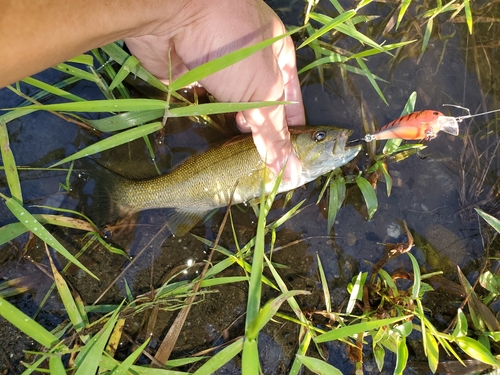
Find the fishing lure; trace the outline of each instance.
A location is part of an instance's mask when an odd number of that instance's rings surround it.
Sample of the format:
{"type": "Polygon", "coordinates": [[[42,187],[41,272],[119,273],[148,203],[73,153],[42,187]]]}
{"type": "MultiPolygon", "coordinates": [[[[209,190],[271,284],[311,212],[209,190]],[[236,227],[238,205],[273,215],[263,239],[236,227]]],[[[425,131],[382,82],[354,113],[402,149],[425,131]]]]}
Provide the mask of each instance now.
{"type": "Polygon", "coordinates": [[[473,115],[472,116],[467,108],[459,107],[469,112],[468,115],[458,117],[446,116],[441,112],[434,110],[425,110],[411,113],[394,120],[381,128],[373,134],[367,134],[363,140],[369,142],[376,140],[398,139],[411,140],[423,140],[428,141],[434,139],[440,131],[456,136],[459,134],[459,123],[466,119],[491,113],[500,111],[500,109],[490,111],[473,115]]]}

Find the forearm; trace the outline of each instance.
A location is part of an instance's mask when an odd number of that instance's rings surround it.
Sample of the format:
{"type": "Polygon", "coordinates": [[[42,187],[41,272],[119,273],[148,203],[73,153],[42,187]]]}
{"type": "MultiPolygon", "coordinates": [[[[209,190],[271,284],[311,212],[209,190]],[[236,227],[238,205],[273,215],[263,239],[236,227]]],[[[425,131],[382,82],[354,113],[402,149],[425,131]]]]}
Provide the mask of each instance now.
{"type": "Polygon", "coordinates": [[[160,22],[171,22],[175,25],[175,16],[179,21],[181,11],[188,1],[184,0],[93,0],[81,1],[59,0],[13,0],[9,1],[1,1],[0,32],[0,50],[2,54],[0,61],[0,88],[89,50],[126,37],[146,35],[154,30],[160,22]]]}

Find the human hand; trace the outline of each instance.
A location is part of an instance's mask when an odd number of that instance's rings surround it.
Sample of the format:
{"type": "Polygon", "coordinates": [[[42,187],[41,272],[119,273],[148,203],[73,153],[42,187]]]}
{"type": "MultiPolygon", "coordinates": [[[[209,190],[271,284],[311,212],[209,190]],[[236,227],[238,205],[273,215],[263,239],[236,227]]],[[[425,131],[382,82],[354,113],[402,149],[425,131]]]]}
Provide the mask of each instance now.
{"type": "MultiPolygon", "coordinates": [[[[171,68],[174,79],[189,70],[206,62],[246,46],[283,34],[285,30],[283,24],[276,14],[261,0],[246,1],[242,0],[196,0],[187,3],[175,19],[160,25],[147,35],[126,39],[127,45],[131,51],[151,73],[165,81],[169,80],[168,54],[170,49],[171,68]]],[[[298,103],[244,111],[237,114],[236,121],[241,131],[252,131],[255,144],[260,155],[274,173],[278,173],[286,163],[284,177],[293,182],[298,181],[302,168],[291,144],[287,125],[304,125],[305,118],[295,60],[295,50],[291,37],[286,37],[267,48],[239,62],[200,81],[205,88],[220,101],[241,102],[286,100],[298,103]]]]}

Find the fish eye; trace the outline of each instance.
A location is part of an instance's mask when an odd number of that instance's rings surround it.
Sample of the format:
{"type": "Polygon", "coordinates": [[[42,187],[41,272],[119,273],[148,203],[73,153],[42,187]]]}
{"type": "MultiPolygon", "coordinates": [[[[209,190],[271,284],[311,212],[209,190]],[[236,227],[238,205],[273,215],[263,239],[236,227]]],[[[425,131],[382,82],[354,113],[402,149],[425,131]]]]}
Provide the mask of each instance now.
{"type": "Polygon", "coordinates": [[[440,114],[439,112],[435,111],[434,110],[433,115],[437,115],[436,116],[440,114]]]}
{"type": "Polygon", "coordinates": [[[313,136],[313,139],[317,142],[322,141],[326,136],[326,132],[324,131],[316,131],[313,136]]]}

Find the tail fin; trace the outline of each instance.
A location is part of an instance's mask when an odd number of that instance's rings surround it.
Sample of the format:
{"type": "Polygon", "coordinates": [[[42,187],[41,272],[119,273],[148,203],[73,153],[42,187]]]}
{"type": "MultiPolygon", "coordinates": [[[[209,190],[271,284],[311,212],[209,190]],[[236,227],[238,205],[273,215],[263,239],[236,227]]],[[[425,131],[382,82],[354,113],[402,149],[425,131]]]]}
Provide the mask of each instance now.
{"type": "Polygon", "coordinates": [[[126,182],[127,179],[119,175],[104,167],[94,160],[87,158],[80,162],[77,171],[80,177],[82,171],[85,175],[86,182],[83,191],[87,198],[84,211],[94,222],[99,227],[111,223],[129,214],[126,209],[120,206],[116,194],[117,187],[126,182]]]}

